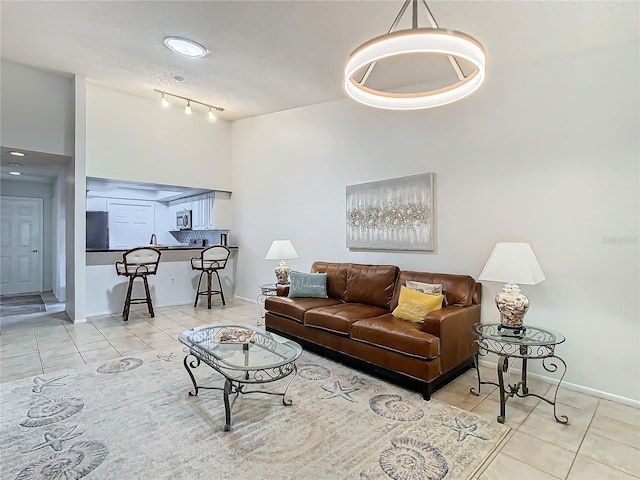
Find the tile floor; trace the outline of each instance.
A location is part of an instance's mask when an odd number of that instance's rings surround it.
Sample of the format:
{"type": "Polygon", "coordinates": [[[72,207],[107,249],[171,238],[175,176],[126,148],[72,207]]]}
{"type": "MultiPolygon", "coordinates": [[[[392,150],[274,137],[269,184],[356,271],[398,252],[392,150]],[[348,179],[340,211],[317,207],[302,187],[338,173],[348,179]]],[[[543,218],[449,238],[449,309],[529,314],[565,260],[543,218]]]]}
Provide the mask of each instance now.
{"type": "MultiPolygon", "coordinates": [[[[561,388],[558,394],[558,413],[569,417],[569,425],[561,425],[553,420],[552,407],[534,397],[509,399],[506,424],[513,428],[498,450],[485,464],[476,478],[480,480],[513,479],[565,479],[569,480],[640,479],[640,410],[561,388]]],[[[257,304],[240,299],[229,299],[225,308],[219,304],[210,310],[202,307],[194,308],[189,305],[157,308],[155,318],[149,318],[145,310],[133,313],[127,323],[118,315],[95,317],[83,324],[71,324],[60,306],[51,294],[43,295],[49,311],[43,314],[4,318],[0,323],[0,382],[102,362],[110,359],[152,350],[164,350],[176,346],[178,333],[201,324],[225,322],[257,325],[260,316],[257,304]]],[[[449,385],[434,394],[435,399],[495,419],[499,408],[497,387],[484,385],[480,396],[469,395],[469,388],[475,385],[475,372],[470,370],[449,385]]],[[[546,393],[551,386],[534,380],[529,382],[531,392],[546,393]]],[[[483,366],[483,379],[495,378],[495,371],[483,366]]]]}

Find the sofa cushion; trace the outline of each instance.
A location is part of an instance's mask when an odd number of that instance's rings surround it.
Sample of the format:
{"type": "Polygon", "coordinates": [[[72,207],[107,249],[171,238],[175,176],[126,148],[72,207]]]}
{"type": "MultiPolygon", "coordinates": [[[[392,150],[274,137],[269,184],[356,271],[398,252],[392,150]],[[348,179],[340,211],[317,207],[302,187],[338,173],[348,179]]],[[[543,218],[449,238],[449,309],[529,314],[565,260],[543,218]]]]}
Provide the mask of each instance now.
{"type": "Polygon", "coordinates": [[[292,298],[276,296],[271,296],[266,298],[265,303],[265,309],[276,314],[294,319],[302,323],[303,321],[305,312],[313,308],[330,306],[343,303],[340,300],[332,298],[292,298]]]}
{"type": "Polygon", "coordinates": [[[351,339],[381,347],[393,351],[428,360],[436,358],[440,355],[440,347],[439,338],[421,330],[421,325],[397,318],[390,314],[377,317],[361,320],[353,325],[351,331],[351,339]]]}
{"type": "Polygon", "coordinates": [[[467,306],[472,305],[475,289],[476,282],[472,277],[464,275],[437,274],[431,273],[407,271],[400,271],[390,310],[394,310],[397,305],[401,286],[406,285],[406,281],[416,281],[426,283],[442,284],[445,298],[444,306],[448,306],[452,305],[467,306]]]}
{"type": "Polygon", "coordinates": [[[377,316],[388,313],[386,309],[370,305],[354,303],[342,303],[337,305],[315,308],[307,311],[304,317],[304,324],[307,326],[325,329],[340,334],[349,335],[353,323],[363,319],[377,316]]]}
{"type": "Polygon", "coordinates": [[[288,294],[289,297],[304,297],[327,298],[326,283],[327,277],[326,273],[312,273],[293,272],[289,273],[290,287],[288,294]]]}
{"type": "Polygon", "coordinates": [[[312,265],[311,272],[316,273],[327,273],[327,285],[326,283],[328,297],[339,298],[337,299],[346,300],[347,280],[347,275],[348,263],[332,263],[316,261],[312,265]]]}
{"type": "Polygon", "coordinates": [[[441,309],[443,300],[443,295],[432,295],[423,293],[401,286],[401,291],[398,302],[398,306],[394,309],[392,313],[395,317],[414,322],[422,322],[429,312],[441,309]]]}
{"type": "Polygon", "coordinates": [[[399,270],[398,267],[390,265],[377,265],[349,264],[347,272],[347,280],[346,301],[350,303],[359,303],[378,306],[390,311],[391,301],[393,296],[396,278],[399,270]]]}

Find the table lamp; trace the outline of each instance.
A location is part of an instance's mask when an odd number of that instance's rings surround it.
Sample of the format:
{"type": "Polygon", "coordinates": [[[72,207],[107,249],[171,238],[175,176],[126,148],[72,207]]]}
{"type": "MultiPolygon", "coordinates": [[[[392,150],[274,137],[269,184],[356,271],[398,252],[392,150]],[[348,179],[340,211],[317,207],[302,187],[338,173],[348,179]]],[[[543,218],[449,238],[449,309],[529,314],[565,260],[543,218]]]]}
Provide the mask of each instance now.
{"type": "Polygon", "coordinates": [[[502,291],[497,294],[495,301],[501,317],[499,330],[506,329],[506,331],[500,333],[520,335],[527,329],[523,326],[523,319],[529,307],[529,299],[521,293],[518,284],[534,285],[545,280],[544,274],[529,244],[520,242],[498,242],[494,248],[478,279],[483,281],[506,282],[502,291]]]}
{"type": "Polygon", "coordinates": [[[295,259],[299,257],[290,240],[274,240],[265,257],[266,260],[280,260],[279,265],[275,268],[275,272],[277,279],[277,283],[282,284],[287,284],[289,273],[291,269],[287,266],[284,260],[289,259],[295,259]]]}

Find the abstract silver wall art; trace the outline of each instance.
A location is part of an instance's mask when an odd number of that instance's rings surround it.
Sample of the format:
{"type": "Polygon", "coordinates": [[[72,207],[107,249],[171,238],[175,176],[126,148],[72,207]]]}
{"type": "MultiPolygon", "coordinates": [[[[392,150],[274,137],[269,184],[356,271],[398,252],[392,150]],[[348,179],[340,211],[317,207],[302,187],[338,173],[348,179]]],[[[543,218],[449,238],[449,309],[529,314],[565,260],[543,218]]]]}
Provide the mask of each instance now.
{"type": "Polygon", "coordinates": [[[349,186],[346,187],[346,243],[348,248],[434,251],[434,233],[433,210],[434,197],[433,172],[349,186]]]}

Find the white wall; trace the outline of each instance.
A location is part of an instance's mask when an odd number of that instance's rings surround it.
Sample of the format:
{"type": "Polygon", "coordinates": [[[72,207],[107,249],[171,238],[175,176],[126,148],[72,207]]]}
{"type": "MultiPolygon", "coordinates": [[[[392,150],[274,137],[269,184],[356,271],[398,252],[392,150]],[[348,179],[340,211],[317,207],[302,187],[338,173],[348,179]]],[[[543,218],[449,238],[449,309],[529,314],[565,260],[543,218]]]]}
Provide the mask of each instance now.
{"type": "Polygon", "coordinates": [[[52,230],[53,268],[53,292],[57,299],[63,303],[66,299],[66,210],[65,206],[66,194],[66,186],[65,181],[66,169],[62,169],[56,179],[53,188],[53,206],[52,210],[53,224],[52,230]]]}
{"type": "MultiPolygon", "coordinates": [[[[639,288],[639,150],[638,45],[633,44],[510,70],[489,69],[487,81],[479,92],[457,104],[420,112],[393,112],[376,110],[343,100],[237,121],[232,124],[234,223],[232,232],[242,248],[239,257],[236,294],[254,299],[261,283],[273,281],[275,263],[263,259],[273,239],[291,239],[301,258],[287,263],[295,269],[308,270],[314,260],[396,264],[403,269],[468,274],[477,278],[496,242],[512,240],[530,242],[548,279],[535,286],[523,287],[532,305],[525,321],[565,333],[567,340],[556,352],[568,361],[567,383],[640,401],[640,326],[637,301],[639,288]],[[425,172],[436,172],[436,251],[432,253],[349,251],[345,246],[345,186],[425,172]]],[[[491,283],[484,287],[483,322],[499,320],[493,298],[502,285],[491,283]]]]}
{"type": "Polygon", "coordinates": [[[53,240],[52,218],[53,206],[52,202],[53,192],[53,188],[51,184],[32,182],[13,181],[9,180],[3,180],[0,184],[0,190],[3,196],[22,197],[39,198],[43,200],[43,223],[42,227],[43,239],[43,249],[42,253],[43,269],[43,291],[53,291],[53,240]]]}
{"type": "Polygon", "coordinates": [[[0,64],[1,74],[1,95],[2,99],[1,118],[1,140],[3,146],[69,156],[73,155],[74,143],[73,82],[71,76],[64,76],[27,67],[11,62],[2,60],[0,64]]]}
{"type": "Polygon", "coordinates": [[[230,124],[222,118],[213,123],[207,121],[204,113],[194,106],[192,115],[187,117],[177,103],[167,110],[161,109],[159,97],[155,100],[138,97],[89,84],[87,90],[87,176],[224,190],[231,190],[230,124]]]}

